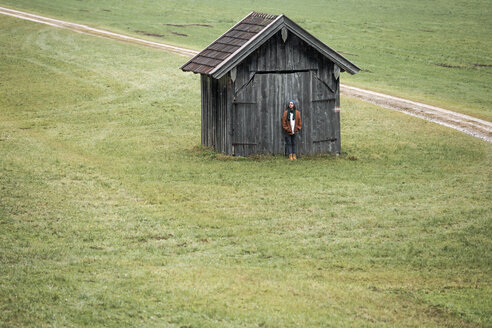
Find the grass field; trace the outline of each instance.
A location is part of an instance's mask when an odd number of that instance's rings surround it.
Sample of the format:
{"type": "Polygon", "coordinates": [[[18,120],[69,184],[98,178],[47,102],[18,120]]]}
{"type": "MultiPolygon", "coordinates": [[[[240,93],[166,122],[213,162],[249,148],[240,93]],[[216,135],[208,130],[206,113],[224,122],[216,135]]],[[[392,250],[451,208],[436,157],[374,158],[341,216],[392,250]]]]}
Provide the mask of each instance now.
{"type": "Polygon", "coordinates": [[[46,15],[183,46],[200,50],[253,10],[277,14],[284,13],[321,40],[325,42],[365,70],[354,76],[344,75],[341,82],[425,102],[492,121],[492,37],[492,14],[492,2],[485,0],[464,1],[448,0],[429,1],[421,0],[404,1],[364,0],[326,1],[314,0],[300,1],[286,0],[257,1],[247,2],[236,0],[231,1],[157,0],[135,1],[95,0],[0,0],[0,4],[46,15]]]}
{"type": "Polygon", "coordinates": [[[492,325],[491,173],[492,145],[453,130],[354,100],[342,99],[342,156],[303,157],[294,164],[282,157],[229,158],[200,147],[199,77],[176,70],[187,58],[1,16],[0,25],[0,326],[96,326],[249,327],[352,326],[476,327],[492,325]]]}

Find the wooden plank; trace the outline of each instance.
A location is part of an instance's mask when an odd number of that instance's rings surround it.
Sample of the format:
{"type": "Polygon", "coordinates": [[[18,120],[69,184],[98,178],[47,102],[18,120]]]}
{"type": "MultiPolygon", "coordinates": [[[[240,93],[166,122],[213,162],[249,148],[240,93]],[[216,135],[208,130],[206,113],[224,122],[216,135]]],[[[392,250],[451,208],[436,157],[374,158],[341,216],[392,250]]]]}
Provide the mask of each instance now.
{"type": "Polygon", "coordinates": [[[256,52],[257,54],[257,71],[262,71],[266,70],[265,63],[265,48],[264,46],[260,46],[256,52]]]}
{"type": "Polygon", "coordinates": [[[271,57],[269,58],[271,58],[270,63],[271,61],[271,68],[272,70],[276,70],[278,69],[277,50],[277,42],[275,37],[272,37],[270,40],[271,57]]]}
{"type": "Polygon", "coordinates": [[[297,69],[304,69],[305,67],[302,60],[305,57],[301,55],[301,50],[303,54],[303,42],[300,41],[296,36],[295,40],[295,44],[293,54],[294,68],[297,69]]]}
{"type": "Polygon", "coordinates": [[[285,48],[285,44],[282,40],[280,35],[278,34],[276,35],[277,41],[276,43],[277,47],[277,57],[276,59],[278,64],[277,69],[280,70],[286,70],[286,62],[285,58],[286,58],[285,48]]]}
{"type": "Polygon", "coordinates": [[[275,70],[279,70],[279,57],[280,55],[278,46],[279,40],[278,42],[279,33],[281,32],[277,32],[272,38],[272,49],[274,57],[273,58],[273,69],[275,70]]]}
{"type": "Polygon", "coordinates": [[[207,146],[209,146],[208,137],[208,115],[209,103],[208,99],[209,99],[208,87],[209,77],[205,75],[202,74],[202,87],[203,85],[202,92],[202,141],[203,139],[202,145],[207,146]]]}
{"type": "Polygon", "coordinates": [[[253,52],[248,58],[250,58],[249,65],[246,67],[248,67],[250,72],[253,72],[257,71],[257,66],[258,56],[257,52],[253,52]]]}
{"type": "Polygon", "coordinates": [[[293,46],[294,39],[292,38],[290,36],[285,44],[286,68],[286,70],[294,70],[293,55],[293,50],[294,44],[293,46]]]}
{"type": "Polygon", "coordinates": [[[296,74],[296,87],[299,91],[299,105],[302,110],[301,115],[301,119],[305,120],[303,127],[299,135],[299,154],[310,154],[311,136],[312,130],[310,126],[305,123],[310,121],[310,84],[309,82],[311,74],[308,72],[301,72],[296,74]]]}
{"type": "Polygon", "coordinates": [[[217,142],[217,116],[218,112],[217,107],[217,96],[218,80],[212,78],[211,81],[212,88],[211,92],[212,98],[212,106],[211,115],[212,113],[211,121],[212,125],[211,129],[212,135],[212,145],[216,150],[217,142]]]}
{"type": "Polygon", "coordinates": [[[270,145],[272,141],[269,136],[269,131],[271,130],[271,126],[269,126],[269,114],[271,111],[271,109],[267,108],[268,99],[275,95],[275,90],[270,89],[273,85],[270,80],[269,74],[259,74],[258,77],[258,89],[259,99],[257,99],[258,105],[256,109],[258,120],[258,124],[260,125],[259,134],[259,142],[258,151],[261,153],[267,153],[269,149],[270,145]]]}
{"type": "Polygon", "coordinates": [[[209,147],[211,145],[209,135],[210,131],[209,122],[210,113],[209,113],[211,109],[210,102],[211,95],[210,94],[211,87],[210,86],[210,77],[206,76],[205,93],[206,96],[205,101],[206,101],[205,108],[206,108],[205,115],[205,124],[206,122],[205,128],[206,142],[205,146],[209,147]]]}
{"type": "Polygon", "coordinates": [[[220,150],[223,154],[225,151],[227,130],[225,129],[227,128],[226,111],[227,105],[226,100],[226,87],[227,79],[232,77],[229,76],[231,75],[225,75],[220,79],[221,87],[221,104],[220,109],[221,107],[221,114],[220,125],[221,131],[220,150]]]}
{"type": "Polygon", "coordinates": [[[313,47],[308,47],[308,54],[307,54],[309,61],[308,67],[312,70],[318,69],[318,63],[319,59],[317,58],[321,58],[319,53],[312,48],[313,47]]]}
{"type": "Polygon", "coordinates": [[[230,75],[226,75],[221,78],[221,111],[222,109],[221,118],[221,131],[222,129],[221,135],[222,133],[221,140],[221,152],[225,153],[226,151],[227,126],[227,80],[231,78],[230,75]]]}
{"type": "Polygon", "coordinates": [[[283,130],[282,127],[281,120],[287,101],[285,80],[286,74],[276,74],[275,81],[274,94],[271,106],[267,106],[271,108],[271,119],[270,117],[271,131],[270,137],[272,140],[272,146],[270,150],[273,154],[283,154],[285,150],[283,130]]]}
{"type": "MultiPolygon", "coordinates": [[[[335,149],[332,150],[333,153],[341,153],[341,137],[340,128],[341,130],[340,123],[340,111],[336,111],[338,112],[335,112],[335,134],[337,138],[337,140],[335,144],[335,149]]],[[[335,81],[335,87],[336,91],[335,96],[335,108],[340,108],[340,81],[339,79],[335,81]]]]}
{"type": "Polygon", "coordinates": [[[305,153],[312,154],[312,148],[311,150],[313,127],[307,124],[311,123],[312,111],[311,107],[312,91],[312,71],[308,72],[310,73],[304,75],[304,80],[303,84],[306,88],[305,92],[306,92],[304,100],[305,107],[303,113],[303,119],[304,127],[306,128],[305,132],[305,138],[304,140],[306,148],[305,153]]]}
{"type": "Polygon", "coordinates": [[[227,129],[226,140],[226,149],[225,153],[229,155],[233,155],[232,142],[232,130],[233,126],[232,117],[232,110],[233,104],[232,106],[233,96],[233,84],[231,80],[229,79],[227,83],[227,88],[226,105],[227,103],[226,112],[226,119],[227,123],[225,124],[227,129]]]}
{"type": "Polygon", "coordinates": [[[223,152],[223,134],[224,136],[223,129],[223,124],[224,120],[223,115],[223,103],[222,98],[223,90],[222,92],[223,86],[223,81],[224,77],[220,78],[222,79],[217,80],[216,100],[217,102],[216,106],[217,110],[216,123],[216,150],[220,152],[223,152]]]}
{"type": "MultiPolygon", "coordinates": [[[[245,127],[246,134],[245,143],[257,144],[255,145],[250,145],[247,150],[251,153],[255,153],[257,152],[260,135],[260,131],[261,119],[258,104],[252,104],[248,106],[247,110],[248,120],[245,127]]],[[[260,90],[258,88],[257,76],[255,75],[248,89],[248,99],[257,99],[257,94],[260,90]]]]}
{"type": "Polygon", "coordinates": [[[207,83],[206,87],[207,87],[206,93],[207,97],[206,102],[207,100],[207,110],[206,114],[207,116],[206,120],[207,124],[206,128],[207,138],[207,142],[206,146],[212,146],[211,127],[211,121],[210,123],[211,118],[212,104],[211,106],[212,101],[212,97],[211,92],[212,89],[211,84],[211,78],[207,76],[207,83]]]}
{"type": "Polygon", "coordinates": [[[228,85],[231,78],[230,76],[226,76],[225,78],[224,76],[223,87],[223,120],[222,124],[223,128],[223,153],[227,153],[228,149],[229,124],[228,105],[228,85]]]}
{"type": "Polygon", "coordinates": [[[221,146],[222,132],[222,100],[221,93],[222,95],[221,88],[222,88],[221,84],[221,80],[216,80],[216,93],[215,91],[216,99],[216,115],[215,122],[216,134],[215,147],[217,151],[220,151],[221,146]]]}
{"type": "Polygon", "coordinates": [[[265,68],[264,69],[269,71],[273,69],[272,64],[272,59],[274,58],[271,52],[272,49],[271,44],[271,39],[270,39],[261,47],[264,47],[265,52],[264,55],[265,68]]]}
{"type": "Polygon", "coordinates": [[[231,145],[232,156],[237,152],[238,148],[234,144],[238,137],[239,129],[239,125],[240,121],[239,120],[237,111],[236,106],[233,102],[237,100],[238,95],[237,93],[239,89],[243,86],[246,80],[245,73],[247,69],[245,63],[242,63],[237,66],[237,75],[236,80],[232,86],[232,98],[233,100],[230,105],[231,111],[230,123],[231,145]]]}
{"type": "Polygon", "coordinates": [[[231,151],[234,155],[245,156],[250,153],[252,153],[251,149],[257,142],[255,133],[250,130],[255,129],[256,125],[256,121],[255,114],[253,109],[257,106],[255,101],[255,86],[254,75],[249,84],[248,83],[249,77],[244,76],[249,71],[241,69],[238,73],[237,80],[245,81],[244,87],[236,91],[235,96],[236,100],[231,103],[232,108],[231,117],[232,121],[231,142],[231,151]]]}
{"type": "Polygon", "coordinates": [[[201,96],[201,144],[204,145],[206,144],[205,137],[205,130],[206,132],[205,123],[205,114],[206,110],[205,101],[206,93],[205,95],[204,81],[205,77],[202,73],[200,78],[201,96]]]}
{"type": "Polygon", "coordinates": [[[272,150],[274,154],[282,154],[285,152],[284,137],[283,132],[282,123],[281,119],[288,100],[284,94],[283,90],[285,86],[277,83],[275,87],[275,100],[274,104],[272,108],[272,130],[273,148],[272,150]]]}
{"type": "Polygon", "coordinates": [[[208,92],[209,96],[209,102],[208,119],[207,119],[209,124],[208,128],[208,132],[209,146],[214,147],[215,143],[214,141],[215,139],[215,128],[214,130],[215,117],[214,113],[215,109],[214,85],[214,83],[215,79],[211,78],[209,80],[209,88],[208,92]]]}

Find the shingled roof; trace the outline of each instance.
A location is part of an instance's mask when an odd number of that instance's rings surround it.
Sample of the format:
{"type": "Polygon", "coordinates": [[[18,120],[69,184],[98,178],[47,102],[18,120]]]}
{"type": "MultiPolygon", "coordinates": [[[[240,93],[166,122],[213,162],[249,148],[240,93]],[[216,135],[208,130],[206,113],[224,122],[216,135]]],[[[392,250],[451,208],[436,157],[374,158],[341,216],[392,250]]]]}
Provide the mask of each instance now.
{"type": "Polygon", "coordinates": [[[201,52],[180,68],[184,71],[191,71],[195,73],[209,74],[215,67],[226,59],[257,34],[278,17],[279,16],[252,12],[242,20],[235,25],[201,52]]]}
{"type": "Polygon", "coordinates": [[[202,74],[210,75],[217,79],[221,77],[234,67],[281,29],[285,28],[299,37],[339,66],[342,70],[354,74],[358,72],[360,68],[326,45],[310,34],[284,15],[273,15],[255,12],[252,12],[180,68],[184,71],[189,71],[202,74]]]}

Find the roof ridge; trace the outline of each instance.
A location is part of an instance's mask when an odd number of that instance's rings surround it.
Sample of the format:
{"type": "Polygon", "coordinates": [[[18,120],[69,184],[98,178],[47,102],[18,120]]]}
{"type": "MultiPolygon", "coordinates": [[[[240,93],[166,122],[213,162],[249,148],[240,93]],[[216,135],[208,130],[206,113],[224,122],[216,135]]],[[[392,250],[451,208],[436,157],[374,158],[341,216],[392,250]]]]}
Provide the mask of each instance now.
{"type": "Polygon", "coordinates": [[[253,16],[268,19],[273,19],[278,17],[279,15],[270,14],[266,13],[256,12],[254,11],[249,15],[253,16]]]}

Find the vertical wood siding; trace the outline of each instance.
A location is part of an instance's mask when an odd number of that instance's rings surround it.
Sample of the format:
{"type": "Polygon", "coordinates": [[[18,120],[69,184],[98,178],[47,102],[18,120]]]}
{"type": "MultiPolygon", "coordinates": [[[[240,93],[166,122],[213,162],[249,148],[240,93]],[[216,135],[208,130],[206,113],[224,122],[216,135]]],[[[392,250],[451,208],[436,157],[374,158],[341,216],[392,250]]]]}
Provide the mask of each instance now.
{"type": "Polygon", "coordinates": [[[209,95],[208,92],[208,84],[210,79],[208,76],[201,74],[201,105],[202,109],[201,114],[201,139],[202,145],[206,146],[210,146],[208,139],[208,135],[210,131],[208,124],[208,109],[209,111],[208,102],[209,95]]]}
{"type": "Polygon", "coordinates": [[[211,146],[217,151],[232,155],[246,156],[259,153],[268,154],[285,154],[284,136],[281,124],[281,117],[290,99],[294,99],[302,117],[304,127],[298,137],[298,154],[336,153],[340,152],[340,116],[335,111],[335,106],[339,106],[339,80],[334,77],[334,64],[290,32],[285,43],[279,31],[237,66],[236,81],[232,81],[229,73],[217,80],[203,74],[201,79],[202,97],[202,145],[211,146]]]}

